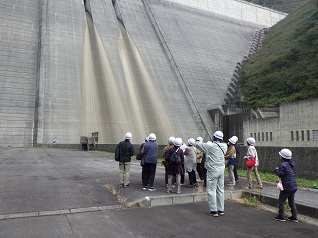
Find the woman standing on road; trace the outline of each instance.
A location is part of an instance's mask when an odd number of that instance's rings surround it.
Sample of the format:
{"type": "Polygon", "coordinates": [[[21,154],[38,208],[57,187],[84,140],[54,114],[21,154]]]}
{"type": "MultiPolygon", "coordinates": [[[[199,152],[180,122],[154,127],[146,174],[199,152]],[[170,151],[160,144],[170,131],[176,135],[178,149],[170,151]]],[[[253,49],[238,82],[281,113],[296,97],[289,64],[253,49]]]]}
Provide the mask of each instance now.
{"type": "Polygon", "coordinates": [[[244,160],[256,160],[255,165],[252,167],[247,167],[247,178],[248,184],[246,188],[247,189],[252,189],[252,177],[251,175],[252,171],[253,171],[257,181],[258,187],[256,188],[261,189],[262,189],[262,182],[261,180],[258,172],[259,160],[256,148],[255,147],[256,140],[252,137],[248,137],[250,138],[247,138],[247,143],[248,147],[247,148],[247,152],[245,156],[244,155],[244,160]]]}
{"type": "Polygon", "coordinates": [[[297,211],[296,206],[294,201],[296,190],[297,192],[297,185],[295,175],[295,165],[292,159],[292,152],[288,149],[282,149],[279,153],[279,154],[281,158],[281,163],[279,167],[276,167],[274,171],[277,176],[281,179],[283,187],[283,190],[280,191],[279,200],[279,212],[278,216],[277,216],[273,218],[277,221],[285,221],[284,216],[284,206],[287,199],[288,199],[288,202],[291,209],[292,216],[288,217],[288,220],[290,220],[294,222],[298,222],[297,217],[297,211]]]}
{"type": "Polygon", "coordinates": [[[174,176],[176,177],[177,193],[181,193],[181,174],[183,173],[184,159],[184,155],[183,150],[179,147],[182,146],[182,139],[177,137],[174,141],[174,147],[170,148],[167,152],[165,158],[168,168],[167,166],[168,182],[168,188],[167,192],[169,193],[173,192],[172,185],[172,181],[174,176]],[[179,163],[173,164],[172,164],[170,159],[171,157],[175,152],[179,155],[180,159],[179,163]]]}

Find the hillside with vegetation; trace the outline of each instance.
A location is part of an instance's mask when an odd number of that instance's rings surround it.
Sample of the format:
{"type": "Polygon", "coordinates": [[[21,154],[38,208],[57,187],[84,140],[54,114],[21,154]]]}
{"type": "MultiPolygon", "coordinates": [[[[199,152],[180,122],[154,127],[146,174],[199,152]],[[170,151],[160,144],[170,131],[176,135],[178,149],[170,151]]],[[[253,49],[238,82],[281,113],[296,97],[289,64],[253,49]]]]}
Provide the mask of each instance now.
{"type": "Polygon", "coordinates": [[[252,56],[249,61],[245,66],[241,74],[241,92],[244,97],[244,103],[248,106],[254,108],[277,107],[282,103],[313,98],[318,98],[318,0],[308,0],[292,12],[284,19],[268,30],[265,35],[262,48],[259,52],[252,56]]]}
{"type": "Polygon", "coordinates": [[[246,1],[266,7],[280,11],[284,12],[289,13],[293,10],[299,6],[304,2],[308,0],[246,0],[246,1]]]}

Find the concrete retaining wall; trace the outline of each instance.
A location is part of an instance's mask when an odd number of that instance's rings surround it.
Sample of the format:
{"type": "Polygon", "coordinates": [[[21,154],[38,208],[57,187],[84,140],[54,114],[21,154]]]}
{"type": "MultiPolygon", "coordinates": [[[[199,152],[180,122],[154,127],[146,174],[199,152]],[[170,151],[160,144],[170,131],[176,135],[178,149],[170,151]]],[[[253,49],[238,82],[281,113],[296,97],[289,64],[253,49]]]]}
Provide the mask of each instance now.
{"type": "MultiPolygon", "coordinates": [[[[314,179],[318,179],[318,173],[317,175],[318,167],[318,147],[292,147],[288,146],[280,147],[261,147],[256,144],[256,148],[258,153],[260,163],[259,170],[263,172],[268,172],[273,173],[276,166],[279,166],[280,162],[280,157],[278,153],[282,148],[287,148],[291,150],[293,155],[293,159],[295,163],[296,167],[296,176],[300,178],[314,179]]],[[[243,159],[246,151],[246,146],[241,146],[241,150],[240,167],[246,169],[243,159]]]]}
{"type": "Polygon", "coordinates": [[[310,100],[304,100],[280,105],[280,117],[257,119],[250,119],[244,120],[243,124],[244,138],[253,137],[256,139],[258,146],[273,146],[282,147],[286,146],[297,147],[318,147],[318,120],[314,119],[318,117],[318,99],[312,99],[310,100]]]}

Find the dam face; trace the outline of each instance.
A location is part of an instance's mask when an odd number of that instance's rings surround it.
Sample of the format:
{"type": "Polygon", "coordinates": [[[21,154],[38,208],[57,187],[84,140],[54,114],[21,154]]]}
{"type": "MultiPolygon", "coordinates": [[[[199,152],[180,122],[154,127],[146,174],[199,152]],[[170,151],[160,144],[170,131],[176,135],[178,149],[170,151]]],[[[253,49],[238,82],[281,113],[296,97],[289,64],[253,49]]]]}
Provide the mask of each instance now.
{"type": "Polygon", "coordinates": [[[185,6],[168,1],[124,0],[111,1],[99,0],[52,1],[44,0],[16,0],[4,2],[0,10],[0,60],[0,146],[30,146],[38,144],[79,144],[79,136],[89,136],[94,132],[99,132],[99,143],[114,144],[123,139],[124,134],[129,131],[133,134],[133,143],[139,144],[152,132],[156,134],[158,143],[165,144],[170,136],[180,137],[185,141],[192,137],[202,136],[207,140],[216,128],[206,111],[221,105],[236,63],[248,52],[253,40],[254,32],[264,26],[211,12],[185,6]]]}

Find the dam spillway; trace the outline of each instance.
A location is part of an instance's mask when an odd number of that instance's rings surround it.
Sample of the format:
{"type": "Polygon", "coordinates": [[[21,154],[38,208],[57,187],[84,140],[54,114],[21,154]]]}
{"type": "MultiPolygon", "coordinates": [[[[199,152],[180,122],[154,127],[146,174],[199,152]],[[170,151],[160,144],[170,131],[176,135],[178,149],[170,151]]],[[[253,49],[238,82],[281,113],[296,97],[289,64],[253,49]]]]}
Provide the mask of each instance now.
{"type": "Polygon", "coordinates": [[[83,1],[16,0],[5,2],[0,10],[2,18],[0,32],[1,66],[0,70],[1,92],[0,142],[2,146],[30,146],[38,144],[50,144],[54,141],[59,144],[78,144],[80,136],[99,131],[99,143],[116,143],[123,138],[125,132],[130,131],[134,135],[133,143],[141,143],[150,132],[156,132],[159,144],[165,144],[168,137],[172,135],[186,140],[191,137],[203,136],[208,140],[208,134],[217,129],[209,117],[207,110],[218,107],[221,103],[235,65],[248,51],[252,43],[254,32],[265,25],[253,23],[210,12],[203,11],[167,1],[120,0],[116,1],[87,0],[92,21],[88,22],[83,1]],[[124,28],[120,25],[113,3],[116,3],[124,28]],[[164,40],[158,36],[158,28],[164,40]]]}

